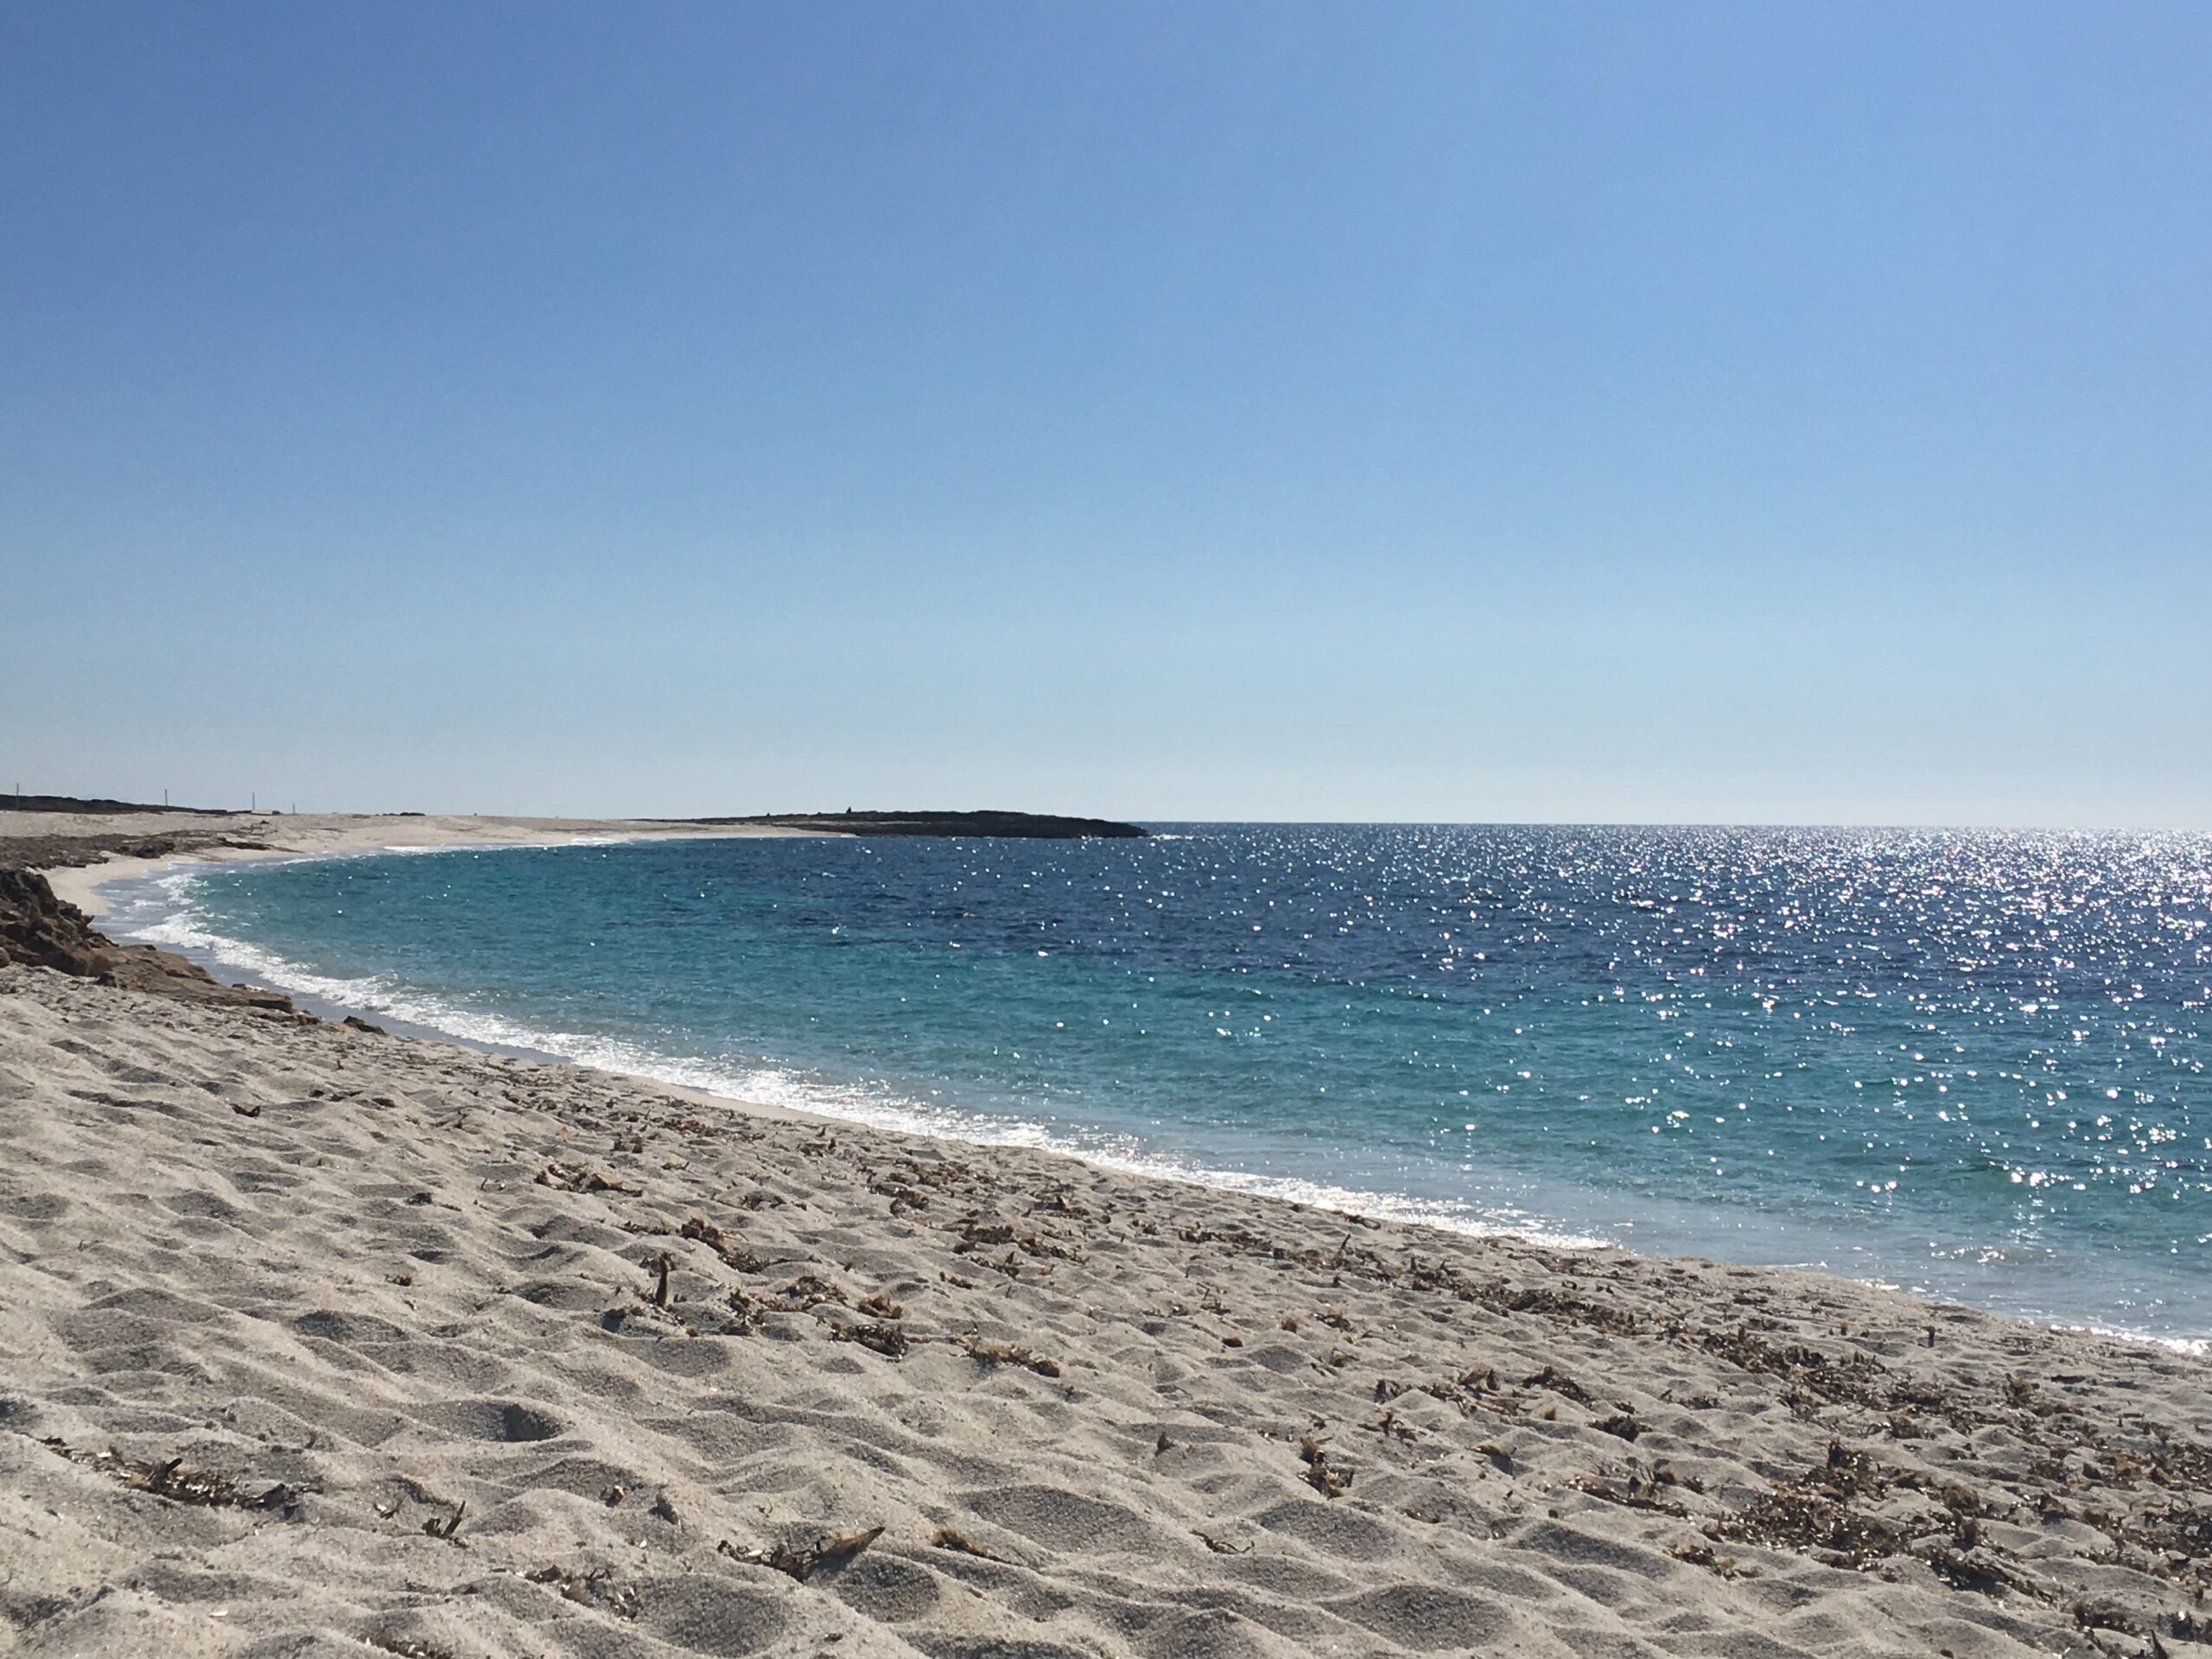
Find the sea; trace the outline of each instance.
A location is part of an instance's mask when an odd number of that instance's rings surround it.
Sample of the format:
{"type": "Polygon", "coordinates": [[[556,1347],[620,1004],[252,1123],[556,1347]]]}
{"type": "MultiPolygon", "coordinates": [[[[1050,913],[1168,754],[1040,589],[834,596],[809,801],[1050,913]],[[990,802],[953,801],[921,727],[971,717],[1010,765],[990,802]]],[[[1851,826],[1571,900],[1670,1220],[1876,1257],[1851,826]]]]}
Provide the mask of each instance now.
{"type": "Polygon", "coordinates": [[[559,1056],[743,1098],[972,1141],[1061,1148],[1115,1166],[1478,1233],[1823,1270],[2024,1318],[2206,1350],[2212,1330],[2212,836],[1862,830],[1186,823],[1126,840],[758,838],[383,854],[181,868],[111,887],[107,927],[341,1009],[502,1050],[559,1056]]]}

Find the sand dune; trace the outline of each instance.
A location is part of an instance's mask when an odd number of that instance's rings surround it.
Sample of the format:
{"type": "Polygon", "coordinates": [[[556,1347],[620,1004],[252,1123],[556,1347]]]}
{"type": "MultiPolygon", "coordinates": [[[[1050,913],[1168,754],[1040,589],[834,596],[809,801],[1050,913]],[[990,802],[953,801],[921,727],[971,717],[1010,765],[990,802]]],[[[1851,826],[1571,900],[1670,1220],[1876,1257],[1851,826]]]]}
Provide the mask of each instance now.
{"type": "Polygon", "coordinates": [[[1055,1155],[970,1147],[799,1120],[572,1068],[500,1059],[263,1011],[201,1007],[20,967],[0,977],[0,1649],[39,1654],[1093,1656],[1514,1654],[1536,1656],[2180,1653],[2212,1638],[2212,1370],[2169,1352],[2044,1331],[1811,1276],[1480,1241],[1111,1173],[1055,1155]]]}

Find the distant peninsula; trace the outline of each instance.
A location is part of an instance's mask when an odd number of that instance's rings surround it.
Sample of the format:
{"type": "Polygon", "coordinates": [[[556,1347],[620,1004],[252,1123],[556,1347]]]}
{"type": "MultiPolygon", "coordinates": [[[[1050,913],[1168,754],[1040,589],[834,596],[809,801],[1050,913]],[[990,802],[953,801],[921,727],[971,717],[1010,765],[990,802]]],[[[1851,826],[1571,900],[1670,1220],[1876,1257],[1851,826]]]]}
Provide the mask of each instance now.
{"type": "MultiPolygon", "coordinates": [[[[148,856],[188,850],[187,836],[226,846],[267,850],[263,841],[219,840],[225,833],[251,829],[266,837],[288,824],[287,839],[296,841],[310,824],[349,825],[364,831],[394,819],[410,820],[429,831],[432,822],[419,811],[370,814],[288,814],[274,808],[241,813],[234,809],[191,807],[45,794],[0,794],[0,813],[21,813],[25,824],[39,819],[38,833],[67,840],[82,856],[68,856],[22,845],[9,848],[22,865],[80,864],[118,855],[148,856]],[[157,849],[135,844],[163,835],[176,844],[157,849]],[[174,822],[181,818],[234,821],[227,824],[208,822],[187,828],[174,822]],[[112,833],[104,836],[78,820],[95,820],[112,833]]],[[[878,837],[981,836],[1042,839],[1140,838],[1150,833],[1139,824],[1110,820],[997,810],[848,810],[844,811],[623,820],[439,818],[438,838],[449,840],[453,824],[476,824],[465,838],[479,839],[482,825],[498,822],[560,834],[636,828],[693,831],[720,828],[760,831],[782,830],[878,837]]],[[[0,825],[0,841],[29,836],[32,830],[0,825]]]]}
{"type": "Polygon", "coordinates": [[[1108,820],[992,810],[946,811],[849,810],[839,813],[772,814],[664,821],[691,825],[749,825],[877,837],[976,836],[1053,839],[1144,837],[1150,832],[1137,824],[1108,820]]]}

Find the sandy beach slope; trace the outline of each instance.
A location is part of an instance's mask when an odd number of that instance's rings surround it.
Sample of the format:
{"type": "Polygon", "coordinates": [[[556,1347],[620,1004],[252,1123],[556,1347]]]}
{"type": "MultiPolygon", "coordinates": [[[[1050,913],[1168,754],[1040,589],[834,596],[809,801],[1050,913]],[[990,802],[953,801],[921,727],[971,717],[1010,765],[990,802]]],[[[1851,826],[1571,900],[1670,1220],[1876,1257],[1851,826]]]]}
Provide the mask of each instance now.
{"type": "Polygon", "coordinates": [[[0,1649],[34,1654],[537,1656],[1291,1656],[1444,1653],[1557,1656],[2184,1653],[2212,1637],[2212,1370],[2174,1353],[2037,1329],[1816,1277],[1466,1238],[1109,1172],[1056,1155],[964,1147],[791,1118],[578,1069],[479,1055],[269,1010],[193,1005],[22,966],[0,969],[0,1649]]]}

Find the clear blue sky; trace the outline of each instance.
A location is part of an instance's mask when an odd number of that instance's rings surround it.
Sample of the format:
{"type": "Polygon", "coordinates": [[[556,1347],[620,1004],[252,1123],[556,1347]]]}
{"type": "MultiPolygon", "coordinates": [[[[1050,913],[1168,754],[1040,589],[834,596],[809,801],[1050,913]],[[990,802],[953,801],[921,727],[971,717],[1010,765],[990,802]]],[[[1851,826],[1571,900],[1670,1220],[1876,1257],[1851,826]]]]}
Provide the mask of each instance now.
{"type": "Polygon", "coordinates": [[[0,787],[353,808],[594,813],[988,804],[1153,817],[1856,821],[2212,826],[2212,8],[2202,4],[1114,4],[10,6],[0,29],[0,787]]]}

